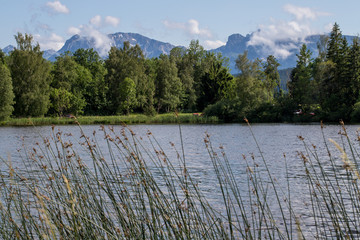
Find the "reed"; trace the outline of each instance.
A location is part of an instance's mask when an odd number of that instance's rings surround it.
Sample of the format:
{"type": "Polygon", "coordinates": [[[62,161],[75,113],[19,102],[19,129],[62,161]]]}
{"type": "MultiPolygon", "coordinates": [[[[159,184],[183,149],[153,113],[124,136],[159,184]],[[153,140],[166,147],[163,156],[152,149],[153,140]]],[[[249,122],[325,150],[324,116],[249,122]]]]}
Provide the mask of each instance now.
{"type": "MultiPolygon", "coordinates": [[[[286,156],[284,156],[286,187],[281,187],[268,167],[268,163],[259,146],[259,160],[254,155],[244,156],[240,160],[245,162],[245,183],[239,184],[238,177],[234,173],[224,149],[213,146],[209,134],[205,137],[204,144],[208,152],[217,181],[217,189],[222,203],[220,207],[209,200],[188,168],[184,145],[179,150],[174,146],[176,159],[170,159],[151,132],[147,132],[147,139],[138,138],[131,128],[125,126],[118,132],[112,127],[102,127],[91,136],[86,136],[78,122],[81,138],[77,139],[53,127],[51,135],[29,149],[25,149],[22,155],[22,166],[15,169],[10,158],[1,158],[2,162],[0,177],[0,235],[2,239],[330,239],[358,239],[360,231],[360,197],[358,163],[359,155],[357,148],[347,135],[346,128],[342,125],[342,143],[328,141],[323,134],[329,156],[319,156],[315,147],[299,136],[299,141],[304,142],[304,152],[299,153],[299,158],[303,163],[303,169],[308,190],[307,220],[303,221],[300,217],[301,213],[294,206],[296,202],[291,192],[286,156]],[[107,149],[98,147],[100,139],[106,142],[107,149]],[[339,152],[334,153],[328,143],[333,144],[339,152]]],[[[256,138],[252,132],[256,146],[256,138]]]]}
{"type": "Polygon", "coordinates": [[[213,116],[209,117],[201,116],[190,113],[181,113],[176,116],[172,113],[167,113],[165,114],[158,114],[153,116],[149,116],[142,114],[135,114],[116,116],[80,116],[76,118],[58,117],[49,117],[27,118],[12,118],[6,121],[0,123],[0,125],[7,126],[30,126],[53,125],[64,125],[75,124],[75,121],[80,123],[81,125],[100,124],[106,125],[137,124],[174,124],[179,122],[183,124],[188,123],[192,124],[213,123],[218,123],[220,122],[218,118],[213,116]]]}

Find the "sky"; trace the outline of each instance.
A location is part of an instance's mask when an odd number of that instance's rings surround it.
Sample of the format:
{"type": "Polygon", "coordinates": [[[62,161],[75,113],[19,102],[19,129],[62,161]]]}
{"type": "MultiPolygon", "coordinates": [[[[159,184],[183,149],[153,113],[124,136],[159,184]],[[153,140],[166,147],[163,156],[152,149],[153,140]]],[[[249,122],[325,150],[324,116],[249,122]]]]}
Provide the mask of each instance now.
{"type": "Polygon", "coordinates": [[[287,56],[289,49],[280,49],[275,46],[275,41],[285,39],[303,39],[308,35],[330,32],[334,22],[338,23],[343,34],[348,35],[358,35],[360,31],[360,16],[358,12],[360,8],[360,0],[291,0],[256,0],[252,1],[244,0],[224,0],[220,1],[206,0],[184,0],[180,1],[168,0],[126,0],[59,0],[54,1],[42,0],[0,0],[1,13],[0,18],[0,49],[10,45],[17,46],[14,37],[18,32],[32,34],[36,42],[39,42],[42,50],[52,49],[58,50],[64,45],[65,41],[75,34],[93,37],[99,46],[109,44],[105,34],[120,32],[127,32],[138,33],[148,37],[175,45],[188,46],[192,39],[198,39],[201,45],[206,49],[213,49],[224,45],[231,34],[238,33],[244,35],[254,33],[249,44],[262,45],[274,50],[275,55],[285,57],[287,56]]]}

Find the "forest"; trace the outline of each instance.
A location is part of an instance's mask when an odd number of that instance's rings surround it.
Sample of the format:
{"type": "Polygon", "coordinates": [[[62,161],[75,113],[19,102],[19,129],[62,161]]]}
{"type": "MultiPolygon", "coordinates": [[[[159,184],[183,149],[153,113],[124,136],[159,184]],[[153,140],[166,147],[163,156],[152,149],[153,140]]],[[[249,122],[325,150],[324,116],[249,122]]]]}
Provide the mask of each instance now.
{"type": "Polygon", "coordinates": [[[330,34],[322,36],[318,44],[318,57],[312,58],[312,52],[303,44],[297,56],[297,64],[292,70],[286,89],[281,88],[279,64],[274,56],[270,55],[265,59],[250,60],[245,52],[239,54],[236,60],[237,74],[231,75],[228,60],[217,53],[207,51],[195,40],[191,41],[188,48],[176,47],[167,55],[161,55],[157,58],[146,58],[138,45],[132,46],[126,41],[121,49],[112,47],[104,60],[94,49],[79,49],[73,53],[68,52],[58,57],[55,62],[45,60],[39,45],[34,43],[31,35],[18,33],[15,37],[18,46],[7,56],[0,49],[0,120],[23,117],[83,115],[90,116],[121,115],[133,113],[143,113],[149,115],[172,112],[202,113],[206,116],[216,116],[224,122],[240,122],[246,117],[253,122],[289,122],[322,120],[336,122],[340,120],[358,122],[360,118],[360,41],[356,38],[351,44],[343,37],[339,25],[335,23],[330,34]]]}

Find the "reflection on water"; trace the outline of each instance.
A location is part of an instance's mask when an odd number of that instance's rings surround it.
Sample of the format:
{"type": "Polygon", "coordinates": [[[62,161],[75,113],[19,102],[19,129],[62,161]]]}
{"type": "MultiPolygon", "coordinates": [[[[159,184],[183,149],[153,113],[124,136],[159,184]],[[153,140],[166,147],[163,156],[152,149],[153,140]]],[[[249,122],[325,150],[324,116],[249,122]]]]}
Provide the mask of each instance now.
{"type": "MultiPolygon", "coordinates": [[[[341,176],[346,177],[343,167],[339,165],[335,166],[328,165],[327,154],[322,133],[319,124],[307,125],[281,124],[252,124],[252,130],[255,136],[256,142],[248,126],[240,124],[227,124],[223,125],[181,125],[182,142],[180,138],[179,125],[137,125],[129,127],[135,132],[137,137],[146,148],[153,149],[147,138],[147,132],[151,132],[175,166],[179,166],[178,154],[182,155],[184,150],[186,164],[192,177],[199,185],[210,202],[216,203],[220,207],[222,203],[221,195],[218,191],[218,182],[207,150],[204,141],[206,134],[210,135],[213,148],[220,153],[224,149],[237,182],[245,187],[247,183],[246,162],[253,155],[255,160],[255,164],[259,164],[259,172],[266,174],[265,169],[262,165],[262,155],[266,159],[269,169],[277,183],[286,191],[289,180],[291,198],[294,210],[299,213],[302,222],[309,222],[309,229],[315,228],[311,222],[311,209],[309,209],[309,197],[301,193],[308,193],[303,164],[303,160],[299,157],[299,153],[304,151],[303,142],[299,140],[298,136],[302,136],[307,142],[315,145],[322,164],[332,172],[335,167],[341,176]],[[256,148],[258,143],[260,149],[256,148]],[[288,167],[286,173],[286,163],[288,167]]],[[[51,126],[42,127],[0,127],[0,157],[7,159],[9,155],[13,166],[20,172],[26,167],[31,168],[31,166],[24,166],[21,158],[26,152],[20,150],[26,148],[31,149],[37,142],[42,144],[42,137],[51,138],[51,126]]],[[[71,133],[68,139],[74,143],[82,141],[79,126],[59,126],[55,128],[60,130],[64,133],[71,133]]],[[[339,134],[340,126],[332,125],[324,129],[326,139],[330,137],[339,143],[343,142],[339,134]]],[[[103,151],[104,157],[108,156],[107,146],[103,134],[99,131],[96,135],[97,144],[103,151]]],[[[82,127],[86,135],[93,136],[93,132],[99,130],[100,126],[94,125],[82,127]]],[[[355,140],[356,136],[357,125],[347,126],[350,139],[355,140]]],[[[114,126],[114,131],[120,134],[122,126],[114,126]]],[[[157,169],[149,161],[148,166],[156,173],[157,169]]],[[[86,164],[91,168],[91,163],[86,161],[86,155],[82,157],[86,164]]],[[[328,145],[336,153],[338,152],[333,145],[328,145]]],[[[37,173],[33,171],[33,177],[37,178],[37,173]]],[[[78,152],[86,152],[79,147],[78,152]]],[[[277,203],[268,202],[270,206],[277,203]]]]}

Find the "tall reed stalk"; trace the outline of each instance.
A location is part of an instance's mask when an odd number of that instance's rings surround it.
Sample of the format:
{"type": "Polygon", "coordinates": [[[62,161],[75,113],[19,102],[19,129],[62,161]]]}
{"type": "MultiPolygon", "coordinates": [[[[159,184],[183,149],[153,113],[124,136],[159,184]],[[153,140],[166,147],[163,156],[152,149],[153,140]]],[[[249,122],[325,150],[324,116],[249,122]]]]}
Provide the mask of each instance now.
{"type": "Polygon", "coordinates": [[[358,239],[360,235],[360,197],[358,163],[359,156],[358,147],[350,139],[343,124],[341,133],[342,139],[341,143],[330,141],[340,153],[335,152],[323,133],[328,156],[319,156],[316,147],[307,143],[303,137],[298,137],[304,144],[304,151],[299,153],[299,158],[303,163],[304,178],[308,189],[307,196],[308,204],[305,209],[308,214],[306,222],[301,218],[302,212],[298,212],[292,191],[286,156],[284,156],[285,176],[286,184],[280,185],[270,169],[250,126],[251,133],[260,153],[260,159],[256,159],[255,155],[243,156],[237,160],[244,162],[246,167],[244,182],[240,183],[227,156],[223,147],[218,148],[212,145],[210,136],[206,135],[204,142],[218,183],[214,191],[220,194],[221,206],[212,202],[188,169],[186,155],[186,146],[182,141],[181,125],[179,129],[181,141],[180,151],[173,145],[176,160],[170,158],[151,132],[147,132],[147,139],[140,138],[129,128],[124,126],[119,132],[112,127],[102,127],[91,136],[86,136],[79,124],[80,139],[73,138],[70,134],[65,134],[53,127],[50,137],[44,139],[22,153],[22,168],[14,168],[11,158],[2,158],[0,177],[0,239],[330,239],[358,239]],[[100,148],[100,140],[106,142],[105,147],[100,148]]]}

